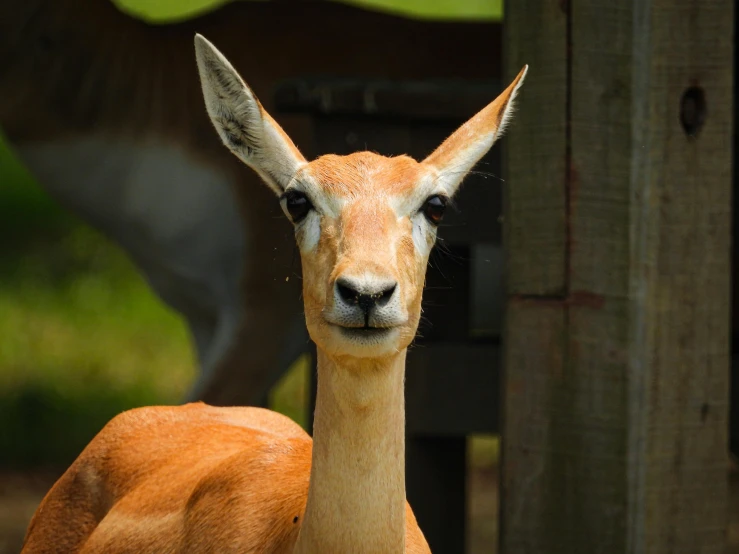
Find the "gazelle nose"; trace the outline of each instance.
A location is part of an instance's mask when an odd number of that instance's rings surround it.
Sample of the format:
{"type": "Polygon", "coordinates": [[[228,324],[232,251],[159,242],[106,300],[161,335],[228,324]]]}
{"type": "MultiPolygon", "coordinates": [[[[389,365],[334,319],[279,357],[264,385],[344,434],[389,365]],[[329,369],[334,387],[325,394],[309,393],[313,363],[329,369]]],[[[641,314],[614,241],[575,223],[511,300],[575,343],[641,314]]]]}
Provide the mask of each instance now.
{"type": "Polygon", "coordinates": [[[366,315],[376,306],[382,306],[388,303],[397,287],[397,283],[388,281],[373,283],[362,283],[346,277],[342,277],[337,280],[335,285],[339,296],[347,305],[358,305],[366,315]]]}

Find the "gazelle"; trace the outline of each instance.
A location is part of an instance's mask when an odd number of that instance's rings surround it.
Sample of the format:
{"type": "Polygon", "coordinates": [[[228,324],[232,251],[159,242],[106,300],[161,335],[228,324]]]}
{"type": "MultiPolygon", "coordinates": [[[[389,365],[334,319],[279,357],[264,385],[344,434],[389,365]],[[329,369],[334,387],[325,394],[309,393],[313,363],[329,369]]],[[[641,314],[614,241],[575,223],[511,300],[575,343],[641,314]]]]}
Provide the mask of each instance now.
{"type": "Polygon", "coordinates": [[[303,267],[303,292],[307,328],[318,349],[318,385],[313,442],[299,426],[283,416],[260,408],[214,408],[200,403],[174,407],[139,408],[116,417],[96,437],[44,498],[30,525],[23,550],[26,554],[49,551],[100,553],[133,552],[373,553],[430,552],[405,497],[404,456],[404,375],[406,351],[417,331],[426,266],[446,206],[465,176],[501,134],[511,114],[513,101],[526,73],[526,67],[498,98],[454,133],[421,163],[405,156],[390,158],[367,152],[345,156],[325,155],[309,163],[227,61],[202,35],[195,36],[196,56],[208,114],[226,147],[255,171],[280,198],[281,206],[294,227],[303,267]]]}
{"type": "MultiPolygon", "coordinates": [[[[308,346],[303,314],[299,310],[300,285],[289,225],[282,218],[269,192],[220,145],[205,114],[190,49],[194,29],[202,29],[250,73],[250,85],[269,108],[272,87],[282,79],[318,74],[390,78],[488,78],[496,73],[501,38],[495,24],[422,22],[330,2],[235,2],[192,21],[152,26],[121,13],[110,0],[5,0],[0,3],[0,125],[18,154],[44,188],[61,204],[108,236],[126,251],[158,295],[185,318],[195,343],[201,373],[189,397],[223,405],[257,403],[280,375],[308,346]]],[[[312,134],[305,118],[292,115],[282,122],[303,151],[311,149],[312,134]]]]}

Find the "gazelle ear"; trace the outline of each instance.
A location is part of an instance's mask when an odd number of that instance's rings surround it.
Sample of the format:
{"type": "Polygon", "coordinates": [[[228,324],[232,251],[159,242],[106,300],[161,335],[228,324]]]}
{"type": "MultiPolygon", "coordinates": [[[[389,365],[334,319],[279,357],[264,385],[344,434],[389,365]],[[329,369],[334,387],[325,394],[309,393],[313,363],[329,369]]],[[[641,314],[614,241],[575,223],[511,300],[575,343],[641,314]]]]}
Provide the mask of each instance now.
{"type": "Polygon", "coordinates": [[[296,172],[306,161],[290,139],[266,111],[226,58],[202,35],[196,33],[195,40],[196,58],[207,112],[223,143],[240,159],[255,170],[278,195],[282,193],[296,172]]]}
{"type": "Polygon", "coordinates": [[[495,100],[464,124],[449,137],[431,154],[422,163],[431,166],[439,176],[439,181],[450,196],[454,194],[464,178],[479,160],[483,157],[502,134],[513,112],[513,101],[528,71],[528,65],[524,67],[505,91],[498,96],[495,100]]]}

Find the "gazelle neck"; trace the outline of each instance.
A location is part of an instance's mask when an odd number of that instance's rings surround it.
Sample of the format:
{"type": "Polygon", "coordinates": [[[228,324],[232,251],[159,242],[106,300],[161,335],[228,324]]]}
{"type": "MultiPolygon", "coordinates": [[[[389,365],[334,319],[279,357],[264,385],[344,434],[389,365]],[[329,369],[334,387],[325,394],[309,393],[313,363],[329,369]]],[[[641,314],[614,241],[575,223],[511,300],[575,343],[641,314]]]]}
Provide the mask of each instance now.
{"type": "Polygon", "coordinates": [[[357,554],[404,552],[405,532],[405,443],[404,377],[406,350],[380,361],[351,358],[333,358],[318,350],[318,384],[314,424],[314,441],[309,492],[304,519],[294,553],[301,554],[336,552],[351,552],[357,554]]]}

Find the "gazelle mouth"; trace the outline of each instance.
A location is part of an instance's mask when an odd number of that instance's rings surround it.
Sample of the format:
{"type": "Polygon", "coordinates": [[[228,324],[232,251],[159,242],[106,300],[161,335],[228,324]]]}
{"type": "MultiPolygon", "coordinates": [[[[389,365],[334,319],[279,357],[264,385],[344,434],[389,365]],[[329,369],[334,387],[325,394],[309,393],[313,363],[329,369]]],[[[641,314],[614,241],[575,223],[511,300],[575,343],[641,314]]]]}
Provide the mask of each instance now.
{"type": "Polygon", "coordinates": [[[341,335],[353,342],[361,344],[376,344],[384,341],[392,335],[394,328],[362,327],[346,327],[340,326],[341,335]]]}
{"type": "Polygon", "coordinates": [[[336,328],[346,337],[354,339],[373,339],[382,338],[392,333],[396,328],[395,326],[387,327],[375,327],[367,325],[359,327],[346,326],[334,323],[330,323],[331,326],[336,328]]]}
{"type": "Polygon", "coordinates": [[[358,327],[348,327],[340,326],[344,331],[353,332],[363,334],[367,334],[390,331],[394,328],[391,327],[374,327],[370,326],[358,327]]]}

